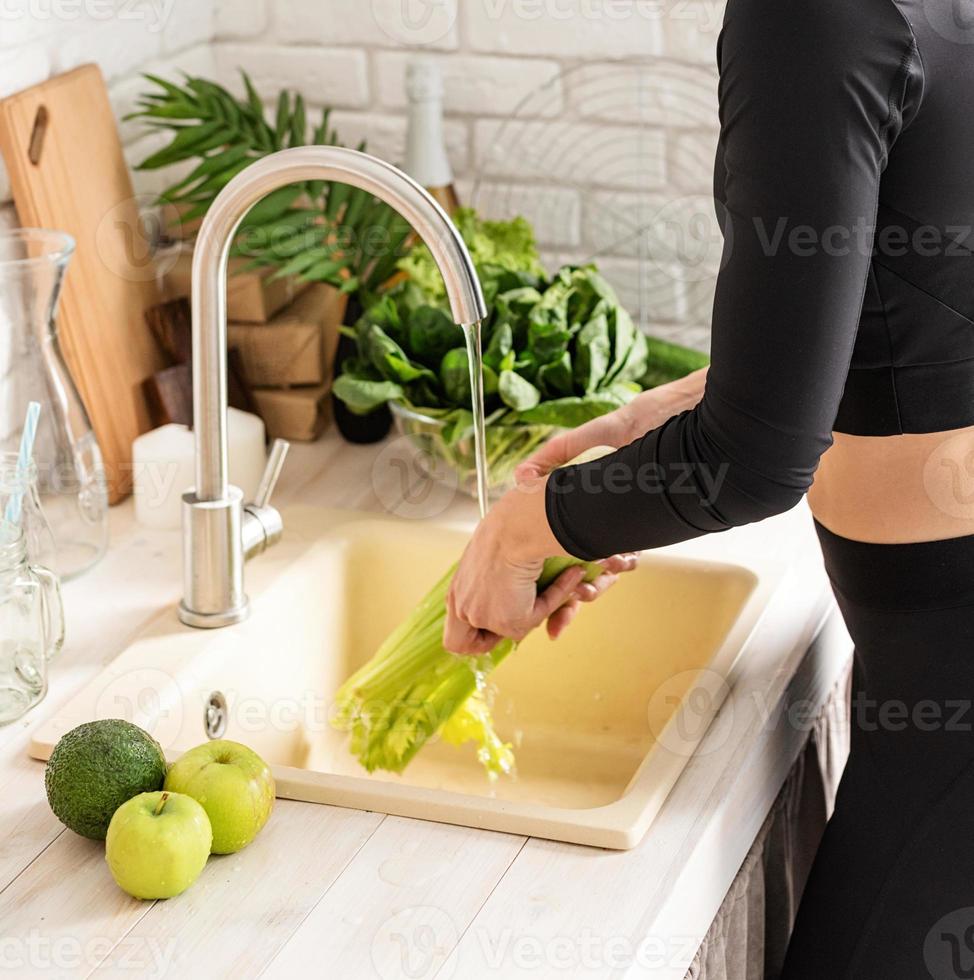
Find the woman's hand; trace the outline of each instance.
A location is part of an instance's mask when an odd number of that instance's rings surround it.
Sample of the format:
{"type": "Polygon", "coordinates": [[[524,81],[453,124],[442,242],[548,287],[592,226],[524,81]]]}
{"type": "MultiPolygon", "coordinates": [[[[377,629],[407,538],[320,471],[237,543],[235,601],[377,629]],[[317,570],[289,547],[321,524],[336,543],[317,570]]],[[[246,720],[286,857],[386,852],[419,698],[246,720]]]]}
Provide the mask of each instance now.
{"type": "Polygon", "coordinates": [[[547,619],[549,636],[556,639],[577,614],[581,603],[594,601],[617,580],[619,574],[635,567],[636,555],[614,556],[603,561],[606,572],[590,584],[583,582],[584,568],[568,568],[539,596],[536,584],[546,557],[567,554],[550,531],[544,507],[544,480],[529,487],[515,488],[502,498],[479,525],[465,551],[448,591],[444,646],[455,653],[476,654],[488,652],[504,637],[520,640],[547,619]]]}

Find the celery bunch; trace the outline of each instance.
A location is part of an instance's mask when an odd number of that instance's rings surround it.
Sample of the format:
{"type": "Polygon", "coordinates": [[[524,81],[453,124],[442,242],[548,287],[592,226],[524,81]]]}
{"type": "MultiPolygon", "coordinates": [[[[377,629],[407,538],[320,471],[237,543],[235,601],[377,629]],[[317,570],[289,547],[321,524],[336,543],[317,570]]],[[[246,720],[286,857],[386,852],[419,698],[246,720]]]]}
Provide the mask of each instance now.
{"type": "MultiPolygon", "coordinates": [[[[456,566],[452,567],[422,600],[410,616],[391,633],[371,659],[343,683],[336,696],[335,727],[350,733],[350,750],[368,771],[382,769],[400,773],[429,739],[438,732],[444,740],[455,746],[473,740],[480,760],[491,777],[512,772],[514,761],[512,747],[497,736],[483,690],[485,678],[515,647],[514,640],[504,639],[489,653],[476,658],[455,656],[443,647],[442,636],[446,610],[446,595],[456,566]]],[[[546,561],[537,586],[542,591],[572,564],[586,564],[586,581],[593,581],[602,571],[601,565],[560,557],[546,561]]]]}

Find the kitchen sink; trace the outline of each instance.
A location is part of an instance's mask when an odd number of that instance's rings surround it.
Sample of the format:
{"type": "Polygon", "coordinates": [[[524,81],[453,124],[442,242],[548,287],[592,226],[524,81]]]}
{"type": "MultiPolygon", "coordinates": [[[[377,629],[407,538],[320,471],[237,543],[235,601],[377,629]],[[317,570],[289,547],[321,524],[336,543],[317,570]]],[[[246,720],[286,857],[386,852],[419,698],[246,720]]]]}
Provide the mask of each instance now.
{"type": "Polygon", "coordinates": [[[166,609],[105,670],[36,732],[30,752],[45,760],[63,733],[92,718],[124,717],[153,733],[171,759],[209,737],[228,737],[250,745],[272,764],[280,796],[614,848],[638,844],[698,744],[733,681],[732,670],[769,599],[772,581],[744,565],[659,554],[649,554],[604,597],[585,609],[557,644],[538,630],[492,676],[494,714],[499,734],[516,745],[517,776],[489,781],[470,745],[428,744],[402,775],[365,772],[347,750],[346,737],[329,725],[335,689],[370,655],[459,554],[468,535],[463,529],[345,511],[295,506],[285,513],[285,540],[247,567],[252,613],[247,621],[218,631],[193,630],[179,623],[174,609],[166,609]]]}

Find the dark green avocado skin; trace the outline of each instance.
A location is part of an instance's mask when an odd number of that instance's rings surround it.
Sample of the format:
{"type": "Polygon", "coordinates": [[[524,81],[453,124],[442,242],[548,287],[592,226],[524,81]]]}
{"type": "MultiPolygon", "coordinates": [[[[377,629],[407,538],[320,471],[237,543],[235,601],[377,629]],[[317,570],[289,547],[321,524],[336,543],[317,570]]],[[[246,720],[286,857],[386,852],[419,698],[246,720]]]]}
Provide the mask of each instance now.
{"type": "Polygon", "coordinates": [[[45,771],[45,787],[52,812],[70,829],[87,838],[104,841],[112,815],[120,805],[140,793],[162,789],[167,767],[161,747],[150,735],[137,726],[121,719],[108,719],[85,723],[66,733],[55,746],[45,771]]]}

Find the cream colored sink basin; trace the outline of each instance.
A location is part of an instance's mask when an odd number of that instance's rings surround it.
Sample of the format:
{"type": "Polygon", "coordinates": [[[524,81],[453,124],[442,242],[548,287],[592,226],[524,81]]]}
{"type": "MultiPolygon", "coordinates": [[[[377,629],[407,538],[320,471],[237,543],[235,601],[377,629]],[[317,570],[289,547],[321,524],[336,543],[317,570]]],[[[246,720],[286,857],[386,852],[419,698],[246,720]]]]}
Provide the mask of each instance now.
{"type": "Polygon", "coordinates": [[[529,638],[496,672],[495,718],[501,735],[517,744],[517,778],[488,782],[470,746],[428,745],[402,776],[363,771],[329,723],[333,695],[341,681],[371,653],[460,552],[467,535],[456,529],[335,510],[294,508],[285,514],[285,541],[247,567],[253,614],[245,623],[217,631],[192,630],[179,624],[173,608],[165,611],[111,665],[36,733],[30,754],[45,760],[62,733],[91,718],[125,717],[152,732],[171,758],[207,738],[206,719],[226,718],[225,736],[251,745],[273,765],[280,796],[616,848],[632,847],[643,836],[727,692],[726,680],[767,602],[771,584],[739,565],[650,555],[603,599],[588,608],[556,644],[539,633],[529,638]]]}

